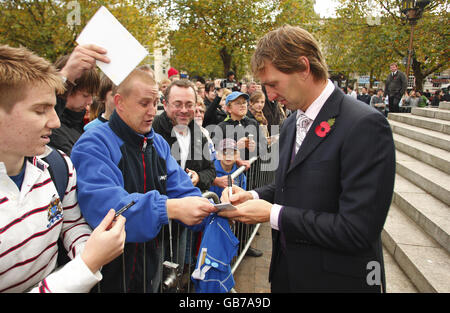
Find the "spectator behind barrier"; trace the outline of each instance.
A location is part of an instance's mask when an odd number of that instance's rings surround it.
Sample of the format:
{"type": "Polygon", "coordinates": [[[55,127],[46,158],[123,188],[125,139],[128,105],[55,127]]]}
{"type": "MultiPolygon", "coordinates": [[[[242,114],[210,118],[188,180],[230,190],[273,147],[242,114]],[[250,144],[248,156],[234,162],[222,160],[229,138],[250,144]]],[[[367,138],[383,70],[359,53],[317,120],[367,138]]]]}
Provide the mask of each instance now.
{"type": "MultiPolygon", "coordinates": [[[[73,162],[79,173],[78,180],[78,199],[84,215],[89,224],[93,226],[98,225],[101,216],[111,207],[121,207],[134,201],[134,205],[123,214],[127,219],[127,240],[123,257],[117,259],[102,268],[105,283],[101,285],[101,291],[106,292],[157,292],[161,281],[161,245],[168,247],[168,233],[162,238],[161,228],[173,219],[188,225],[200,224],[210,213],[217,210],[208,200],[202,197],[199,189],[193,186],[187,174],[171,155],[170,147],[164,139],[152,129],[158,101],[158,91],[156,83],[149,74],[136,68],[119,86],[114,97],[116,108],[109,121],[85,133],[74,146],[72,156],[73,162]]],[[[192,228],[201,231],[203,224],[192,228]]]]}
{"type": "MultiPolygon", "coordinates": [[[[61,127],[53,132],[51,138],[50,146],[61,150],[70,155],[73,146],[84,131],[84,117],[86,113],[86,109],[92,102],[93,97],[97,92],[99,85],[99,76],[95,68],[89,63],[89,67],[83,69],[79,75],[73,82],[66,78],[66,81],[70,86],[64,96],[58,96],[58,105],[61,109],[60,119],[61,121],[61,127]]],[[[83,53],[78,46],[71,55],[66,55],[59,58],[54,65],[63,73],[66,67],[70,67],[73,62],[79,59],[84,62],[83,58],[78,56],[83,53]]]]}
{"type": "MultiPolygon", "coordinates": [[[[102,73],[100,79],[100,84],[99,88],[98,95],[94,101],[94,103],[98,103],[97,118],[94,119],[89,123],[84,126],[84,132],[88,129],[102,124],[103,123],[107,122],[114,111],[115,107],[114,99],[114,95],[117,88],[113,83],[106,75],[102,73]]],[[[91,107],[91,113],[92,111],[92,105],[91,107]]]]}

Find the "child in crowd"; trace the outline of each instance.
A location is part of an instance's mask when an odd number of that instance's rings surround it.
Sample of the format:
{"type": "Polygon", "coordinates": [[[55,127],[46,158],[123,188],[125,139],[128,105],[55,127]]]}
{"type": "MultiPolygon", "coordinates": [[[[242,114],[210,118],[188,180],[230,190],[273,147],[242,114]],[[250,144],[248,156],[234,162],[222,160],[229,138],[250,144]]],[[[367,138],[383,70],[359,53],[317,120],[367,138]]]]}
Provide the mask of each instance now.
{"type": "MultiPolygon", "coordinates": [[[[228,176],[234,172],[238,169],[236,162],[239,158],[239,153],[235,139],[225,138],[219,144],[218,148],[216,152],[217,159],[215,160],[216,176],[215,180],[209,190],[216,193],[220,198],[224,188],[228,186],[228,176]]],[[[246,188],[246,177],[244,173],[242,173],[232,181],[234,185],[236,185],[245,190],[246,188]]]]}

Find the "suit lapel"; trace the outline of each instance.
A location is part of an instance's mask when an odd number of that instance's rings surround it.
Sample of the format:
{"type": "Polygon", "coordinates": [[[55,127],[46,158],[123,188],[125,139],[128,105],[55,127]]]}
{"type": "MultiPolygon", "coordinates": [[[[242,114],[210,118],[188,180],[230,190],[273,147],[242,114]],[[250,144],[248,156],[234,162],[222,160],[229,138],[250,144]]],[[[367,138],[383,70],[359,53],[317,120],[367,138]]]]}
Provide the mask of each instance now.
{"type": "MultiPolygon", "coordinates": [[[[316,133],[316,129],[322,121],[327,121],[332,118],[336,118],[338,116],[340,108],[340,104],[344,96],[344,95],[340,89],[335,87],[335,89],[325,103],[314,121],[307,134],[303,142],[292,163],[288,168],[287,174],[294,168],[300,164],[315,150],[318,145],[326,139],[329,133],[324,137],[319,137],[316,133]]],[[[334,126],[332,126],[330,132],[333,131],[334,126]]]]}

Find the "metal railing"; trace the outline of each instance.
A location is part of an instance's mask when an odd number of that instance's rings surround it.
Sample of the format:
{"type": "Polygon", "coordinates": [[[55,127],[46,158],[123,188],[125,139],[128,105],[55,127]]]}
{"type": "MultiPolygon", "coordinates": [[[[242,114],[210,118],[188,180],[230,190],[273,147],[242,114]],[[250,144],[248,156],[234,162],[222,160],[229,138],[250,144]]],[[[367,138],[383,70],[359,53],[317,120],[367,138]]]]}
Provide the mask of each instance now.
{"type": "MultiPolygon", "coordinates": [[[[162,246],[159,273],[153,282],[161,282],[158,292],[195,292],[193,284],[191,280],[191,275],[196,264],[197,248],[201,240],[201,233],[193,231],[176,223],[172,225],[174,234],[173,239],[174,244],[173,261],[179,265],[178,271],[179,283],[178,287],[167,290],[163,288],[164,282],[164,277],[163,268],[161,264],[168,260],[170,255],[167,251],[167,245],[162,246]]],[[[275,170],[269,162],[258,157],[254,157],[249,160],[251,165],[248,171],[245,172],[246,167],[242,166],[234,172],[231,176],[233,180],[244,172],[247,179],[247,190],[251,190],[269,184],[274,181],[275,175],[275,170]]],[[[234,222],[231,227],[233,232],[239,241],[237,256],[233,258],[231,265],[233,275],[239,266],[259,229],[260,224],[250,225],[238,222],[234,222]]],[[[220,203],[220,196],[210,191],[203,193],[203,197],[211,199],[216,203],[220,203]]],[[[166,242],[163,237],[167,235],[167,226],[164,226],[162,232],[162,242],[166,242]]],[[[233,288],[230,292],[236,292],[233,288]]]]}

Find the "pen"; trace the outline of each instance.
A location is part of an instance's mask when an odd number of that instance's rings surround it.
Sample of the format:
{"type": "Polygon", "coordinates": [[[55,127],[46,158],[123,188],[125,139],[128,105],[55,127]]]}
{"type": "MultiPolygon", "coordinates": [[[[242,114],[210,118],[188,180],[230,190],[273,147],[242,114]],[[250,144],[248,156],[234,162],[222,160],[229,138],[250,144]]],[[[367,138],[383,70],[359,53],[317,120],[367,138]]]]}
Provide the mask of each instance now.
{"type": "Polygon", "coordinates": [[[128,209],[135,204],[135,201],[133,201],[123,207],[117,211],[116,210],[115,217],[117,217],[127,210],[128,209]]]}
{"type": "Polygon", "coordinates": [[[228,175],[228,183],[229,191],[228,189],[229,195],[229,200],[231,204],[232,188],[232,180],[231,175],[228,175]]]}

